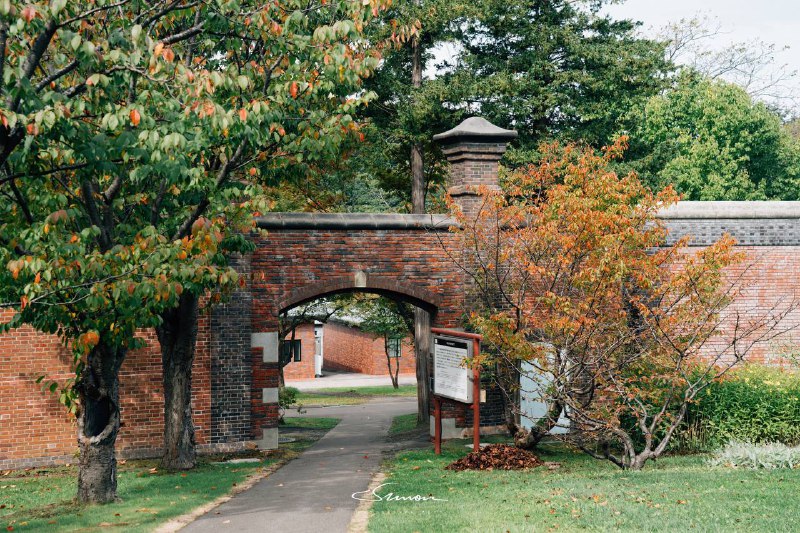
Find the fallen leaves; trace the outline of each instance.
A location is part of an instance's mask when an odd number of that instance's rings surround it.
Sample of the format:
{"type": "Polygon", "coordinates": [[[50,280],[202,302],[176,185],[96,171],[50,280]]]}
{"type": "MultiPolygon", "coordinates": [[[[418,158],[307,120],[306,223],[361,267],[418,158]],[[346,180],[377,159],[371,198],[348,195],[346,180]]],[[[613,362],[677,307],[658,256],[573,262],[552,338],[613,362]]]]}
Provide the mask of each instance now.
{"type": "Polygon", "coordinates": [[[532,453],[522,449],[504,444],[493,444],[471,453],[447,466],[446,469],[458,471],[469,470],[516,470],[539,467],[544,464],[537,456],[532,453]]]}

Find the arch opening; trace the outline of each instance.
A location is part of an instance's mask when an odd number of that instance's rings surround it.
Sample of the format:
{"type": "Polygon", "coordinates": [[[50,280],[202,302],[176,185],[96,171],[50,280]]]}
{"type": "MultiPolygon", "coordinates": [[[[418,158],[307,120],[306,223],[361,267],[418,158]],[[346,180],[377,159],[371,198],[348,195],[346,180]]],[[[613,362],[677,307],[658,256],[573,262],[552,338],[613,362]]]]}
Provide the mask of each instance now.
{"type": "Polygon", "coordinates": [[[310,284],[293,290],[290,295],[278,303],[278,313],[281,315],[300,305],[322,298],[339,294],[352,293],[370,293],[401,301],[415,306],[435,315],[441,303],[441,297],[429,290],[390,278],[365,274],[358,275],[351,277],[342,277],[310,284]]]}

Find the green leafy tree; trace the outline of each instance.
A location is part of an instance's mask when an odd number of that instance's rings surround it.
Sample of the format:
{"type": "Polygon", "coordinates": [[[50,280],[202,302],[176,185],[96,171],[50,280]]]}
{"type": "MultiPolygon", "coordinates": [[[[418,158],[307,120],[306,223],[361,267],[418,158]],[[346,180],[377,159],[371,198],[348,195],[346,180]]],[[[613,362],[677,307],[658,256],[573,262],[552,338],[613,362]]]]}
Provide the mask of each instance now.
{"type": "Polygon", "coordinates": [[[399,372],[399,359],[391,353],[391,342],[398,340],[402,344],[407,337],[414,332],[414,307],[403,302],[383,297],[355,297],[351,307],[352,311],[363,319],[359,327],[363,330],[383,338],[388,371],[394,388],[399,388],[398,376],[399,372]]]}
{"type": "Polygon", "coordinates": [[[680,75],[674,86],[663,94],[651,98],[644,107],[632,114],[632,165],[651,188],[656,190],[670,184],[688,200],[793,200],[800,197],[800,168],[798,164],[800,144],[781,123],[780,117],[762,103],[754,102],[744,89],[721,80],[711,80],[688,70],[680,75]]]}
{"type": "Polygon", "coordinates": [[[202,2],[128,0],[80,2],[0,2],[0,97],[0,228],[0,305],[18,311],[3,331],[25,324],[61,337],[73,350],[77,379],[63,386],[62,398],[77,415],[80,456],[78,495],[82,502],[110,502],[116,498],[115,442],[120,425],[119,371],[128,351],[143,345],[137,331],[155,326],[162,349],[165,396],[165,467],[186,468],[194,465],[194,440],[189,402],[199,300],[212,290],[211,301],[241,281],[229,263],[231,254],[250,249],[242,232],[250,228],[252,210],[262,208],[255,182],[274,185],[280,180],[303,175],[322,160],[337,156],[339,143],[358,129],[351,114],[371,96],[359,86],[378,61],[361,36],[364,24],[381,8],[377,2],[330,1],[319,4],[290,0],[267,3],[222,0],[202,2]]]}
{"type": "Polygon", "coordinates": [[[364,129],[365,143],[356,149],[345,170],[345,174],[352,177],[365,173],[371,174],[384,190],[404,201],[399,205],[393,206],[395,210],[423,213],[429,190],[444,181],[443,159],[439,150],[431,141],[431,132],[447,129],[456,124],[460,114],[443,106],[447,92],[442,79],[423,79],[423,73],[434,67],[434,52],[437,47],[453,38],[452,29],[457,20],[474,9],[471,5],[460,0],[415,0],[396,4],[382,15],[380,22],[371,28],[371,37],[388,43],[376,76],[367,81],[366,86],[376,94],[375,102],[360,113],[370,124],[364,129]]]}
{"type": "Polygon", "coordinates": [[[671,67],[664,54],[666,43],[640,38],[635,33],[637,24],[628,20],[615,20],[599,11],[607,1],[529,0],[518,2],[487,0],[479,3],[480,14],[460,25],[457,37],[463,49],[454,62],[454,69],[445,82],[453,89],[449,96],[451,105],[463,106],[502,127],[512,127],[520,132],[518,149],[507,156],[510,161],[526,162],[535,157],[539,143],[548,139],[583,141],[595,147],[610,144],[611,136],[625,124],[630,109],[638,107],[664,87],[671,67]]]}
{"type": "Polygon", "coordinates": [[[580,140],[597,147],[608,144],[614,133],[630,125],[630,109],[643,106],[646,101],[669,84],[670,62],[664,57],[667,43],[636,37],[636,22],[612,19],[599,13],[605,1],[529,1],[521,2],[438,0],[399,3],[386,13],[376,34],[419,21],[418,31],[384,53],[384,61],[368,84],[378,97],[362,114],[372,123],[364,131],[367,142],[353,153],[351,177],[362,172],[376,176],[383,188],[405,199],[405,210],[416,212],[424,210],[424,200],[429,210],[443,208],[441,187],[446,173],[446,161],[430,135],[451,128],[468,116],[478,114],[498,125],[519,130],[519,142],[507,154],[507,162],[515,165],[537,159],[538,144],[547,139],[580,140]]]}

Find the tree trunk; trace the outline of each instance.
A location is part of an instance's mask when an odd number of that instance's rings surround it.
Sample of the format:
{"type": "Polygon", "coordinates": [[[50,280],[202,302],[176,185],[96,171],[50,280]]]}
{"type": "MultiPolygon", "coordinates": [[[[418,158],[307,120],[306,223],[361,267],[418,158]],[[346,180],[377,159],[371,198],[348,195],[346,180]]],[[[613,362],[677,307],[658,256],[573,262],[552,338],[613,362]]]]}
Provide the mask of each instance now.
{"type": "Polygon", "coordinates": [[[387,360],[387,365],[390,378],[394,389],[399,389],[399,381],[398,377],[399,373],[399,357],[392,357],[390,353],[390,348],[389,343],[390,339],[388,336],[384,336],[385,353],[387,360]],[[393,358],[395,362],[395,370],[392,369],[392,362],[393,358]]]}
{"type": "MultiPolygon", "coordinates": [[[[425,181],[423,159],[423,149],[421,143],[414,143],[411,148],[410,158],[412,175],[412,213],[425,213],[425,181]]],[[[422,72],[421,49],[418,37],[414,37],[412,41],[412,85],[414,89],[420,89],[422,82],[422,72]]]]}
{"type": "Polygon", "coordinates": [[[161,466],[169,470],[188,470],[196,466],[196,447],[194,427],[192,416],[192,368],[198,331],[198,318],[199,310],[198,297],[186,291],[180,297],[178,306],[162,314],[162,324],[156,329],[161,347],[164,394],[164,447],[161,466]]]}
{"type": "Polygon", "coordinates": [[[79,461],[77,499],[83,503],[108,503],[117,500],[115,443],[120,426],[119,399],[119,369],[126,354],[125,349],[113,349],[100,342],[88,355],[86,365],[76,386],[79,399],[79,410],[77,415],[78,431],[79,461]]]}
{"type": "Polygon", "coordinates": [[[429,366],[431,346],[431,318],[430,313],[420,308],[415,308],[414,313],[414,326],[415,328],[414,337],[416,357],[416,370],[418,405],[418,422],[423,423],[427,423],[430,415],[430,375],[429,366]]]}
{"type": "Polygon", "coordinates": [[[556,401],[551,401],[548,407],[548,412],[545,419],[540,419],[538,423],[529,430],[515,424],[509,424],[509,429],[514,439],[515,446],[523,449],[530,450],[535,449],[541,440],[548,436],[556,426],[564,405],[556,401]]]}
{"type": "MultiPolygon", "coordinates": [[[[414,308],[414,334],[416,357],[416,369],[418,396],[418,422],[425,423],[429,419],[430,397],[430,388],[429,355],[431,348],[430,330],[431,324],[431,318],[428,312],[419,308],[414,308]]],[[[425,182],[422,144],[416,143],[412,145],[410,154],[412,178],[412,213],[419,214],[425,214],[425,182]]],[[[421,48],[418,35],[412,39],[412,85],[414,89],[419,89],[422,84],[422,63],[421,48]]]]}

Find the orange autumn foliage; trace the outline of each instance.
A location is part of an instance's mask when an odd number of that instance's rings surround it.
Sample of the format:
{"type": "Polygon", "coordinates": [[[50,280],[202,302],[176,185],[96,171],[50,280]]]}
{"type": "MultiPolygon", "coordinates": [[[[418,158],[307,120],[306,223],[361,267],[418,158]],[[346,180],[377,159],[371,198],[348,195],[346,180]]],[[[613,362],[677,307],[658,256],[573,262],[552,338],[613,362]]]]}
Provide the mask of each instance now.
{"type": "Polygon", "coordinates": [[[654,194],[633,174],[617,176],[611,162],[623,154],[627,140],[623,137],[599,154],[584,147],[544,145],[539,163],[507,174],[502,191],[482,190],[483,204],[477,215],[469,218],[454,208],[465,253],[458,260],[471,279],[477,308],[470,317],[471,325],[484,336],[490,363],[498,364],[500,384],[511,399],[520,397],[520,373],[529,373],[549,411],[537,421],[529,433],[517,424],[522,413],[513,401],[506,416],[521,446],[532,446],[567,417],[570,436],[581,447],[627,468],[638,468],[664,451],[692,398],[709,383],[742,360],[752,345],[774,335],[782,317],[793,307],[738,318],[727,308],[739,289],[725,269],[744,260],[730,235],[692,255],[685,253],[688,237],[667,246],[667,233],[656,214],[679,199],[671,187],[654,194]],[[735,320],[739,328],[723,328],[724,321],[735,320]]]}

